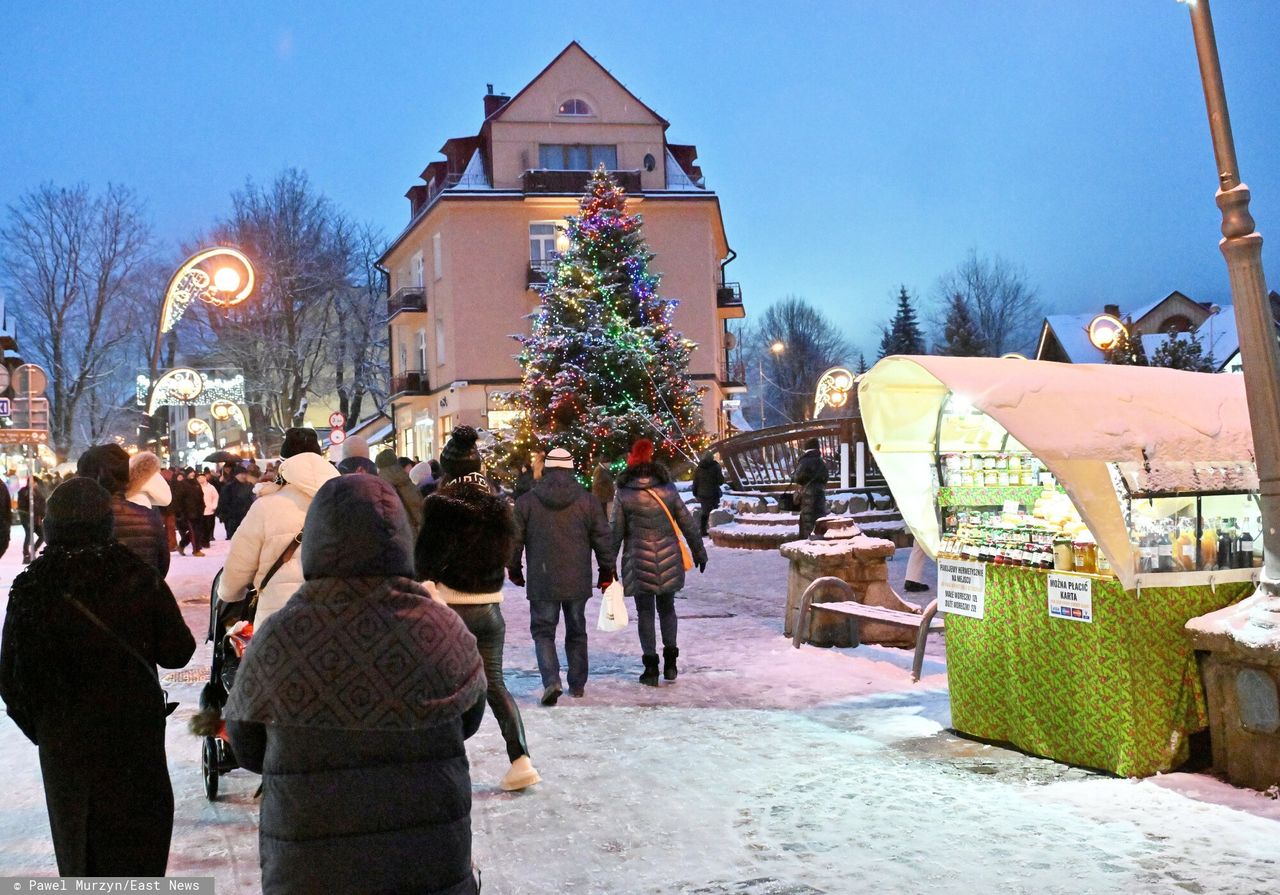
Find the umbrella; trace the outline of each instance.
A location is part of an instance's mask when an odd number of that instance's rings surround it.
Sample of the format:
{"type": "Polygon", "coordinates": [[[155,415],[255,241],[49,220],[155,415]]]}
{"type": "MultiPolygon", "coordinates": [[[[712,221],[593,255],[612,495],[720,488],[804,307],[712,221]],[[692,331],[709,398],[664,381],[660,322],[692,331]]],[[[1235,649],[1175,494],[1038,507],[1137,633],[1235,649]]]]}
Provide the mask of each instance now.
{"type": "Polygon", "coordinates": [[[220,450],[207,456],[203,459],[202,463],[236,463],[242,460],[240,456],[225,450],[220,450]]]}

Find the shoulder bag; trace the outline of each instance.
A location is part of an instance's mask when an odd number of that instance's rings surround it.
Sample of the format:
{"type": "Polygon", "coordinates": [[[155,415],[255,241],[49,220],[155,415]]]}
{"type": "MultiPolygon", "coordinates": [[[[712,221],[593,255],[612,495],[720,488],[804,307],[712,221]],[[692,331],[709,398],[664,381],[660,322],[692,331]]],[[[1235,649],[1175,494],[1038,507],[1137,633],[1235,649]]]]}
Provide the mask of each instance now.
{"type": "MultiPolygon", "coordinates": [[[[119,634],[107,625],[80,601],[73,597],[69,593],[63,592],[64,599],[77,609],[95,626],[105,633],[130,655],[145,667],[149,676],[156,681],[159,687],[159,676],[154,662],[148,660],[119,634]]],[[[167,691],[161,687],[161,708],[164,716],[171,715],[179,703],[169,701],[167,691]]]]}
{"type": "Polygon", "coordinates": [[[669,509],[659,495],[652,488],[645,488],[644,491],[657,502],[667,517],[681,551],[684,571],[689,571],[693,568],[694,564],[691,552],[684,539],[669,509]]]}

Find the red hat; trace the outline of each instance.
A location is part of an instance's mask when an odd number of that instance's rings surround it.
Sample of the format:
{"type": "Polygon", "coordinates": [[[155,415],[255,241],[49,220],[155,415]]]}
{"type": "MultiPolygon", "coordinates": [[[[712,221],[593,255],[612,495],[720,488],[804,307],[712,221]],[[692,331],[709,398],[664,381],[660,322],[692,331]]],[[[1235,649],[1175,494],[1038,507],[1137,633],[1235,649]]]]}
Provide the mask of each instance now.
{"type": "Polygon", "coordinates": [[[633,466],[651,462],[653,458],[654,448],[652,442],[648,439],[643,438],[636,441],[633,445],[629,456],[627,462],[629,466],[633,466]]]}

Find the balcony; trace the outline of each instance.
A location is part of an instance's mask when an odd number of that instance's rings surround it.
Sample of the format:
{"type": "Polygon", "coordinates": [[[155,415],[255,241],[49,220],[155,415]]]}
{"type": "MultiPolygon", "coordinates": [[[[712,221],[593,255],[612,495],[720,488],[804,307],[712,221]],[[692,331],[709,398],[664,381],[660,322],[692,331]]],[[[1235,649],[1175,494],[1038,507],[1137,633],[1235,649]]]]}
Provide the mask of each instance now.
{"type": "Polygon", "coordinates": [[[429,393],[428,373],[423,370],[408,370],[392,377],[390,391],[391,396],[412,395],[424,395],[429,393]]]}
{"type": "Polygon", "coordinates": [[[717,312],[720,319],[737,319],[746,317],[740,284],[736,282],[726,282],[717,288],[716,295],[717,312]]]}
{"type": "MultiPolygon", "coordinates": [[[[534,169],[525,171],[522,177],[522,189],[525,194],[565,194],[580,195],[586,192],[593,172],[589,170],[563,170],[534,169]]],[[[636,170],[610,172],[624,190],[629,194],[638,194],[642,191],[641,184],[641,172],[636,170]]]]}
{"type": "Polygon", "coordinates": [[[747,388],[744,362],[740,360],[724,360],[720,363],[718,374],[719,381],[724,391],[729,393],[738,392],[745,392],[747,388]]]}
{"type": "Polygon", "coordinates": [[[388,317],[393,317],[402,312],[423,312],[427,311],[425,288],[421,286],[412,286],[399,289],[388,299],[388,317]]]}
{"type": "Polygon", "coordinates": [[[550,272],[555,268],[556,260],[530,261],[527,272],[527,288],[532,290],[545,285],[548,281],[550,272]]]}

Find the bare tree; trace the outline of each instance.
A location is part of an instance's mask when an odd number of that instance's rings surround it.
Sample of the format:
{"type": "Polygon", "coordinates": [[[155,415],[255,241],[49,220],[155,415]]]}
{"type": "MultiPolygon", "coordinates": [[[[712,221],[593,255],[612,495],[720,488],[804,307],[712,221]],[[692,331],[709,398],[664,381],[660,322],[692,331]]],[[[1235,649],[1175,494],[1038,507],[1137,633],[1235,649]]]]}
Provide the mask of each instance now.
{"type": "Polygon", "coordinates": [[[743,410],[760,419],[761,426],[801,421],[810,417],[817,380],[828,368],[845,363],[853,352],[848,339],[831,321],[802,298],[790,295],[771,305],[749,330],[744,347],[746,372],[756,400],[748,399],[743,410]]]}
{"type": "MultiPolygon", "coordinates": [[[[92,403],[92,415],[100,414],[106,382],[137,362],[125,348],[138,323],[138,311],[146,284],[145,267],[151,248],[151,232],[141,204],[132,191],[114,184],[95,197],[84,183],[64,189],[48,183],[24,195],[8,207],[6,220],[0,230],[0,274],[17,301],[17,316],[23,326],[27,353],[49,371],[50,439],[59,459],[65,459],[76,444],[78,414],[92,403]]],[[[91,438],[102,430],[92,424],[84,432],[91,438]]]]}
{"type": "Polygon", "coordinates": [[[955,268],[939,278],[934,290],[935,301],[942,313],[933,323],[941,341],[945,340],[945,316],[958,298],[967,308],[972,317],[977,336],[990,356],[998,356],[1030,346],[1040,328],[1043,314],[1036,288],[1028,283],[1025,272],[998,255],[988,258],[971,249],[966,259],[955,268]]]}
{"type": "Polygon", "coordinates": [[[244,372],[252,428],[265,441],[267,431],[300,424],[309,398],[327,393],[332,387],[332,354],[327,344],[334,335],[337,296],[347,289],[353,241],[352,227],[327,198],[314,190],[304,172],[287,168],[267,187],[249,182],[232,196],[233,214],[215,230],[215,237],[243,250],[256,266],[257,282],[252,298],[228,311],[209,307],[207,317],[221,357],[244,372]]]}
{"type": "Polygon", "coordinates": [[[352,424],[360,419],[368,397],[377,412],[384,412],[388,395],[389,343],[386,277],[376,264],[386,248],[386,238],[377,228],[367,224],[355,230],[350,285],[336,295],[335,335],[332,341],[335,386],[339,399],[339,409],[352,424]]]}

